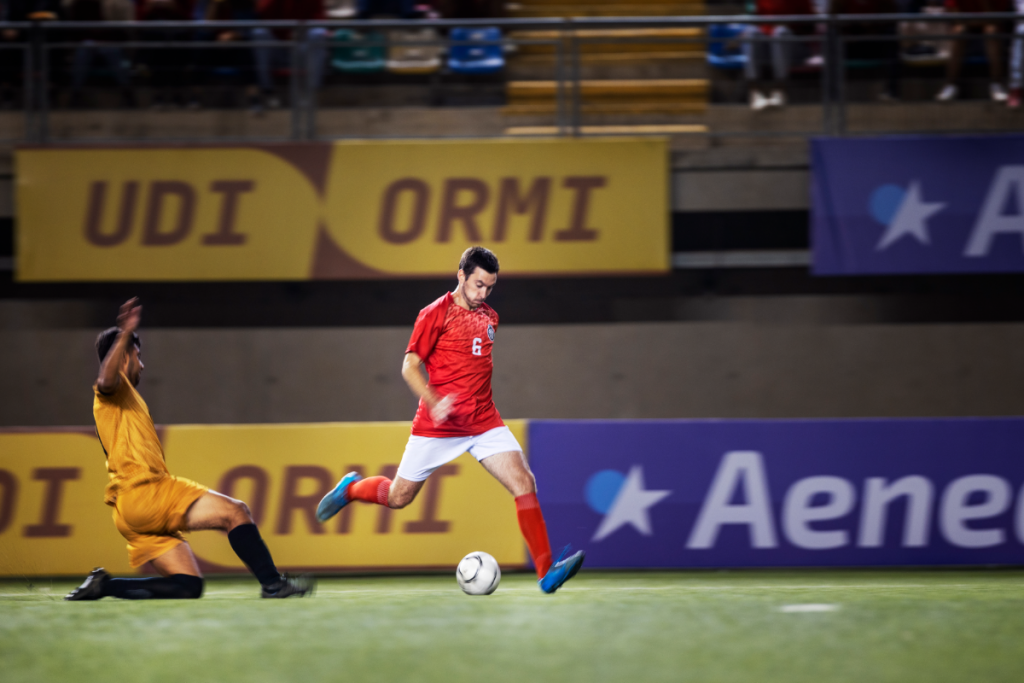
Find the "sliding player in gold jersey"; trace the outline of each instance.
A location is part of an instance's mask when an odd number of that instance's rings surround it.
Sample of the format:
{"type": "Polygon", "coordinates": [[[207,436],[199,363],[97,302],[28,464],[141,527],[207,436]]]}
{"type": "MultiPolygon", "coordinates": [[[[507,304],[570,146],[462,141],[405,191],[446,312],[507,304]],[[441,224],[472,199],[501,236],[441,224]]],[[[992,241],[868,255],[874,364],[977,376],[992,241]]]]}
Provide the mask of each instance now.
{"type": "Polygon", "coordinates": [[[309,577],[290,578],[279,573],[246,505],[192,481],[169,474],[162,448],[147,406],[137,389],[144,366],[141,360],[141,341],[136,331],[142,314],[136,298],[122,305],[116,326],[99,334],[96,345],[101,364],[94,390],[94,412],[97,434],[107,457],[109,480],[103,501],[113,508],[114,525],[127,540],[131,567],[138,567],[150,561],[161,577],[128,579],[114,578],[101,568],[93,570],[82,585],[66,596],[66,600],[93,600],[108,596],[132,599],[200,598],[204,584],[197,561],[181,532],[208,529],[224,530],[233,549],[261,583],[263,598],[301,597],[311,592],[314,585],[309,577]]]}

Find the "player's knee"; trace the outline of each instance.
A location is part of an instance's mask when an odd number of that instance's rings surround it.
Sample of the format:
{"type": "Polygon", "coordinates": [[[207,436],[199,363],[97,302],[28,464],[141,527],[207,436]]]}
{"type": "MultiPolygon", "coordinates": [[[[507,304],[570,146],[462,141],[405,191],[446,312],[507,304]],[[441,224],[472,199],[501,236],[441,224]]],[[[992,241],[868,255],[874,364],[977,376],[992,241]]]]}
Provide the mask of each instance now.
{"type": "Polygon", "coordinates": [[[238,501],[238,514],[242,517],[247,521],[252,521],[252,516],[251,511],[247,504],[243,501],[238,501]]]}
{"type": "Polygon", "coordinates": [[[232,504],[230,508],[228,523],[232,526],[243,524],[253,523],[253,519],[249,508],[245,502],[238,500],[232,500],[232,504]]]}
{"type": "Polygon", "coordinates": [[[528,495],[536,492],[536,481],[534,475],[524,460],[523,466],[515,471],[512,483],[512,492],[514,496],[528,495]]]}
{"type": "Polygon", "coordinates": [[[201,577],[183,574],[177,574],[170,577],[178,586],[176,593],[179,599],[197,599],[202,596],[204,585],[204,581],[201,577]]]}
{"type": "Polygon", "coordinates": [[[536,481],[534,475],[531,473],[527,472],[515,482],[515,489],[512,494],[517,497],[519,496],[531,494],[536,492],[536,481]]]}
{"type": "Polygon", "coordinates": [[[211,528],[217,528],[225,531],[229,531],[241,525],[254,523],[249,508],[243,501],[227,498],[225,502],[218,508],[217,513],[216,522],[211,524],[211,528]]]}

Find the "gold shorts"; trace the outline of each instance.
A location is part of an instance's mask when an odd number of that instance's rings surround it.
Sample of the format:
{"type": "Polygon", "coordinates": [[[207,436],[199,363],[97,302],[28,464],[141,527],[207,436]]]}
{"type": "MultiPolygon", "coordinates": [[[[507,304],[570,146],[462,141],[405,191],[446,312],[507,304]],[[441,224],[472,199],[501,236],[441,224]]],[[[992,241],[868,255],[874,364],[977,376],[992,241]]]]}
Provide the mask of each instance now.
{"type": "Polygon", "coordinates": [[[190,506],[199,498],[207,492],[208,488],[188,479],[167,475],[154,481],[148,482],[119,493],[114,507],[113,518],[116,527],[127,541],[131,567],[136,568],[164,554],[184,541],[181,531],[185,529],[185,516],[190,506]]]}

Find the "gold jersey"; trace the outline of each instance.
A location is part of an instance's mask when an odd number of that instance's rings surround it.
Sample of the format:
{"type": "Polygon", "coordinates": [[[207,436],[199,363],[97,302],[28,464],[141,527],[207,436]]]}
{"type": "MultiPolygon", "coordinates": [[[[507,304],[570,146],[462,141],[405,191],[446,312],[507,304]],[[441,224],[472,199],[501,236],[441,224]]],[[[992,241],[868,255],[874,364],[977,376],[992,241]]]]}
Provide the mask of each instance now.
{"type": "Polygon", "coordinates": [[[106,488],[104,502],[114,507],[119,493],[148,482],[157,480],[169,474],[161,444],[147,405],[125,374],[121,373],[119,386],[113,394],[104,394],[94,385],[94,404],[93,409],[97,434],[107,457],[107,469],[110,480],[106,488]]]}

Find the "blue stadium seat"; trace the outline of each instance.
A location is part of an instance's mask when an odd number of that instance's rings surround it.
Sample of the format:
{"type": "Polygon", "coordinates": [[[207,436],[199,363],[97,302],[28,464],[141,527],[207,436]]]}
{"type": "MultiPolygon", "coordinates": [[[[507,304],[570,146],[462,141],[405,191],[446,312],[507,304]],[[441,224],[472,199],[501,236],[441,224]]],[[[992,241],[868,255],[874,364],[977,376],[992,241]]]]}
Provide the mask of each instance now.
{"type": "Polygon", "coordinates": [[[450,33],[450,39],[453,43],[450,48],[448,62],[449,69],[454,73],[469,74],[488,74],[500,71],[505,67],[505,60],[501,43],[502,35],[501,30],[495,26],[484,28],[455,28],[450,33]]]}
{"type": "Polygon", "coordinates": [[[740,39],[745,28],[743,24],[712,24],[708,30],[707,62],[710,66],[721,69],[730,70],[742,69],[746,65],[747,58],[743,51],[740,39]]]}

